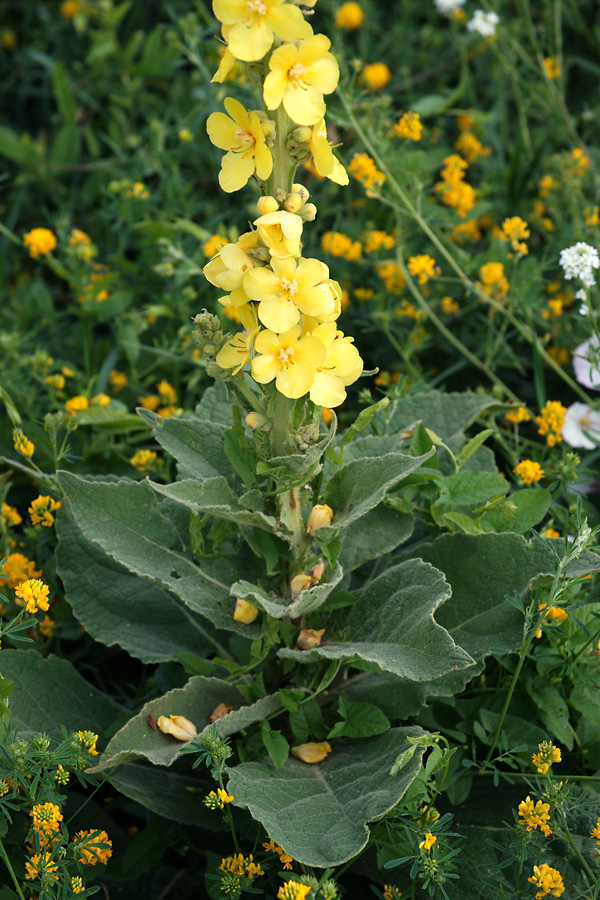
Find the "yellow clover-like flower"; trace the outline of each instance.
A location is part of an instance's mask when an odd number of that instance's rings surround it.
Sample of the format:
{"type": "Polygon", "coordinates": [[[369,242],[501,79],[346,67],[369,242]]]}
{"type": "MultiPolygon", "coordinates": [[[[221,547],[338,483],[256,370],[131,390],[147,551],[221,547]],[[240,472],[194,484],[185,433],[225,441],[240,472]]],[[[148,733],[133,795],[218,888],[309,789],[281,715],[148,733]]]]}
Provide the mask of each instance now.
{"type": "Polygon", "coordinates": [[[264,214],[254,221],[258,236],[267,247],[271,256],[280,259],[300,256],[300,238],[303,226],[302,219],[298,216],[283,210],[264,214]]]}
{"type": "Polygon", "coordinates": [[[231,54],[237,59],[249,62],[263,58],[272,46],[275,35],[285,41],[293,41],[307,37],[312,34],[312,29],[306,21],[298,7],[280,0],[213,0],[213,10],[216,17],[224,25],[223,36],[228,43],[231,54]]]}
{"type": "Polygon", "coordinates": [[[257,383],[266,384],[275,379],[277,390],[288,398],[296,399],[307,393],[311,387],[318,368],[326,362],[326,348],[319,339],[310,335],[301,338],[301,326],[296,324],[293,328],[279,335],[267,330],[259,333],[255,342],[255,349],[258,355],[252,359],[252,376],[257,383]]]}
{"type": "Polygon", "coordinates": [[[36,258],[41,255],[45,255],[51,252],[55,249],[57,243],[56,238],[52,231],[45,228],[40,227],[33,229],[24,235],[23,240],[23,245],[29,249],[29,254],[31,258],[36,258]]]}
{"type": "Polygon", "coordinates": [[[229,97],[223,101],[229,116],[218,112],[211,114],[207,121],[207,132],[212,143],[221,149],[228,151],[222,161],[222,166],[219,176],[219,182],[223,190],[230,193],[241,189],[255,172],[262,181],[270,176],[273,165],[273,158],[267,145],[260,118],[256,111],[247,111],[239,101],[229,97]]]}
{"type": "Polygon", "coordinates": [[[318,318],[324,315],[328,316],[335,311],[335,304],[332,297],[321,290],[318,286],[329,279],[328,266],[316,259],[301,259],[298,265],[292,257],[285,259],[278,259],[274,257],[271,263],[272,268],[260,267],[252,269],[247,275],[244,281],[244,289],[250,298],[259,302],[258,316],[263,325],[271,331],[280,333],[288,330],[299,322],[301,313],[318,318]]]}
{"type": "Polygon", "coordinates": [[[304,40],[299,44],[284,44],[274,51],[269,61],[270,71],[265,80],[263,90],[265,103],[268,109],[275,110],[283,103],[285,110],[292,120],[300,125],[310,126],[322,122],[325,114],[325,104],[322,95],[332,93],[337,86],[339,75],[339,68],[334,56],[329,52],[330,42],[326,35],[318,34],[304,40]]]}

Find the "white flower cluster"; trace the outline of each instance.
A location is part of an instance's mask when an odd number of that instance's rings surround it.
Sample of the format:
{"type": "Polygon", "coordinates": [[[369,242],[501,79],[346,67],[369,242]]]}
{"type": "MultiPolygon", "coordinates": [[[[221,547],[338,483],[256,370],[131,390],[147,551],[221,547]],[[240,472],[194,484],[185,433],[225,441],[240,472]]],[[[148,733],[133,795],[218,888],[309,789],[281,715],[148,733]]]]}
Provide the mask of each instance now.
{"type": "Polygon", "coordinates": [[[463,6],[466,0],[433,0],[438,11],[443,14],[449,15],[455,12],[463,6]]]}
{"type": "Polygon", "coordinates": [[[597,250],[591,246],[583,242],[579,242],[574,245],[561,251],[559,259],[560,264],[565,273],[565,277],[568,281],[574,278],[578,278],[587,289],[596,284],[592,270],[600,268],[600,258],[597,250]]]}
{"type": "Polygon", "coordinates": [[[485,37],[490,37],[494,35],[498,24],[500,20],[498,15],[493,12],[485,12],[481,10],[476,10],[472,18],[467,25],[467,30],[476,32],[485,37]]]}

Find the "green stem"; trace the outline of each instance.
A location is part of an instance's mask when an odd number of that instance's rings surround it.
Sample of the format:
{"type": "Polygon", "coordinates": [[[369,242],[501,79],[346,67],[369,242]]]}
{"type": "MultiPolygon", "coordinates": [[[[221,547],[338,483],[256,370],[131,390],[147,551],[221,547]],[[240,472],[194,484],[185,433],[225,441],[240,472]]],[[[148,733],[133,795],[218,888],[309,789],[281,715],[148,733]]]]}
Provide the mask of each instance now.
{"type": "MultiPolygon", "coordinates": [[[[290,532],[292,547],[298,563],[302,559],[306,538],[300,500],[300,492],[298,487],[288,487],[277,495],[280,519],[285,528],[290,532]]],[[[272,455],[276,457],[289,455],[291,451],[290,441],[293,430],[293,419],[295,402],[277,391],[275,399],[275,407],[274,414],[271,420],[272,430],[272,440],[271,445],[272,455]]]]}
{"type": "Polygon", "coordinates": [[[0,837],[0,852],[5,862],[15,887],[20,900],[25,900],[23,893],[22,893],[20,885],[17,879],[1,839],[0,837]]]}
{"type": "Polygon", "coordinates": [[[287,194],[291,191],[296,165],[290,154],[287,143],[290,120],[282,104],[274,112],[274,116],[276,131],[274,144],[272,149],[273,163],[273,170],[267,182],[267,191],[273,197],[278,189],[283,189],[287,194]]]}
{"type": "MultiPolygon", "coordinates": [[[[225,812],[228,820],[235,849],[237,853],[241,853],[236,833],[232,813],[229,804],[225,804],[225,812]]],[[[225,791],[221,771],[218,774],[218,779],[221,789],[225,791]]]]}

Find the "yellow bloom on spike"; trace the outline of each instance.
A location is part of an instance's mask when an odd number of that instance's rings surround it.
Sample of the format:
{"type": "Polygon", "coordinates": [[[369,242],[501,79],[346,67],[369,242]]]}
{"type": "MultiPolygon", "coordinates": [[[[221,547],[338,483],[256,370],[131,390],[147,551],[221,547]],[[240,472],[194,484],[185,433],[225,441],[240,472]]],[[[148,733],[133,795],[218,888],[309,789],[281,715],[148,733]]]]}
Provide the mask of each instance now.
{"type": "Polygon", "coordinates": [[[538,745],[538,752],[532,756],[532,761],[539,774],[546,774],[553,763],[562,761],[561,749],[553,745],[552,741],[549,742],[545,741],[538,745]]]}
{"type": "Polygon", "coordinates": [[[46,495],[40,495],[33,500],[28,510],[33,525],[40,524],[46,527],[51,527],[54,523],[54,513],[60,508],[61,503],[46,495]]]}
{"type": "Polygon", "coordinates": [[[17,428],[13,430],[13,444],[16,451],[27,458],[29,458],[33,455],[35,448],[33,443],[26,437],[21,429],[17,428]]]}
{"type": "Polygon", "coordinates": [[[320,340],[312,336],[301,337],[301,326],[296,324],[293,328],[279,335],[267,330],[259,333],[255,342],[255,349],[258,355],[252,361],[252,376],[257,383],[266,384],[275,379],[277,390],[288,398],[296,399],[304,395],[310,390],[318,368],[324,364],[326,359],[326,348],[320,340]]]}
{"type": "Polygon", "coordinates": [[[207,132],[212,143],[221,149],[228,151],[222,161],[222,166],[219,176],[219,182],[223,190],[230,193],[241,189],[255,172],[260,179],[265,180],[270,176],[273,165],[272,155],[267,145],[260,118],[255,111],[248,112],[239,101],[232,98],[225,98],[224,104],[229,116],[218,112],[210,114],[207,121],[207,132]]]}
{"type": "Polygon", "coordinates": [[[419,843],[419,848],[427,851],[432,848],[437,839],[431,832],[427,832],[424,840],[419,843]]]}
{"type": "Polygon", "coordinates": [[[326,358],[324,364],[318,368],[310,392],[310,398],[316,405],[334,408],[343,403],[346,397],[345,387],[355,382],[363,372],[363,361],[353,343],[353,339],[349,337],[344,337],[343,332],[337,330],[335,322],[322,324],[311,327],[312,323],[305,321],[304,326],[310,328],[310,333],[324,344],[326,351],[326,358]]]}
{"type": "Polygon", "coordinates": [[[245,327],[245,331],[237,334],[223,345],[215,359],[216,363],[224,369],[233,368],[232,375],[236,375],[245,364],[249,361],[253,342],[259,330],[256,311],[251,303],[244,306],[237,307],[242,323],[245,327]]]}
{"type": "Polygon", "coordinates": [[[259,302],[258,311],[258,318],[267,329],[280,333],[288,330],[299,322],[301,313],[314,317],[328,316],[335,311],[335,304],[332,297],[323,292],[318,286],[329,279],[329,268],[317,259],[301,259],[298,266],[293,258],[279,259],[273,257],[271,264],[272,268],[258,267],[251,270],[244,279],[244,289],[250,298],[259,302]]]}
{"type": "Polygon", "coordinates": [[[343,187],[349,183],[348,173],[334,155],[328,140],[325,119],[312,126],[311,136],[307,143],[313,158],[314,165],[319,176],[328,178],[343,187]]]}
{"type": "Polygon", "coordinates": [[[38,610],[47,611],[49,607],[48,594],[49,596],[49,587],[38,579],[29,579],[15,588],[15,594],[17,605],[26,607],[26,612],[30,614],[35,614],[38,610]]]}
{"type": "Polygon", "coordinates": [[[560,897],[565,889],[563,881],[559,871],[551,867],[548,864],[544,863],[539,866],[534,865],[533,869],[534,875],[526,879],[540,889],[535,893],[536,900],[540,900],[547,895],[554,897],[560,897]]]}
{"type": "Polygon", "coordinates": [[[392,76],[391,72],[387,65],[381,62],[375,62],[364,67],[362,71],[361,76],[366,85],[369,90],[376,91],[380,90],[388,84],[392,76]]]}
{"type": "Polygon", "coordinates": [[[268,248],[271,256],[283,259],[300,256],[300,237],[302,233],[303,223],[300,217],[284,210],[264,214],[254,221],[259,237],[268,248]]]}
{"type": "Polygon", "coordinates": [[[203,273],[210,283],[226,291],[231,292],[226,302],[230,305],[237,306],[247,303],[249,299],[242,288],[243,281],[247,272],[254,267],[255,263],[250,254],[258,246],[258,235],[254,232],[249,232],[242,235],[236,244],[228,243],[221,247],[216,256],[204,266],[203,273]]]}
{"type": "Polygon", "coordinates": [[[167,717],[163,716],[159,716],[156,723],[158,727],[163,733],[168,734],[183,742],[187,742],[197,735],[197,730],[194,724],[190,720],[183,716],[179,715],[171,715],[167,717]]]}
{"type": "Polygon", "coordinates": [[[339,78],[339,68],[334,56],[328,52],[331,43],[325,35],[317,34],[305,39],[299,44],[284,44],[274,51],[269,61],[270,71],[264,82],[264,98],[267,109],[275,110],[283,103],[285,110],[292,120],[298,124],[310,126],[322,121],[325,114],[325,106],[323,95],[335,91],[339,78]]]}
{"type": "Polygon", "coordinates": [[[544,471],[538,463],[529,459],[521,460],[513,470],[516,475],[522,479],[525,484],[530,484],[541,480],[544,476],[544,471]]]}
{"type": "Polygon", "coordinates": [[[248,62],[262,59],[270,49],[276,36],[285,41],[295,41],[312,35],[312,29],[305,20],[298,7],[280,0],[213,0],[213,10],[216,17],[224,26],[223,35],[234,58],[248,62]]]}

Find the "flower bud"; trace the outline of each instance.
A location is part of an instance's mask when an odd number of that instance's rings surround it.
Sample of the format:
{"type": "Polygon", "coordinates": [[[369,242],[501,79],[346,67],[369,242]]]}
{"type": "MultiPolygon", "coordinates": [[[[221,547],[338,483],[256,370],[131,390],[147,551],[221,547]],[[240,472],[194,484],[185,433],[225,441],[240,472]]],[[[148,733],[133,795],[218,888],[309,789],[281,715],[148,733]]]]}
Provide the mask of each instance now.
{"type": "Polygon", "coordinates": [[[308,764],[315,764],[320,762],[326,758],[327,754],[331,752],[331,745],[327,742],[309,742],[291,748],[291,752],[294,757],[308,764]]]}
{"type": "Polygon", "coordinates": [[[319,528],[321,527],[330,525],[333,517],[333,510],[326,504],[315,505],[309,515],[306,531],[309,535],[319,528]]]}
{"type": "Polygon", "coordinates": [[[304,573],[300,573],[292,578],[290,586],[291,586],[292,599],[294,599],[303,591],[311,586],[311,576],[304,573]]]}
{"type": "Polygon", "coordinates": [[[212,723],[223,718],[227,715],[233,710],[233,706],[224,703],[220,703],[213,711],[209,717],[209,723],[212,723]]]}
{"type": "Polygon", "coordinates": [[[264,416],[256,412],[250,412],[246,417],[245,421],[247,426],[255,430],[261,429],[264,430],[268,430],[268,419],[264,416]]]}
{"type": "Polygon", "coordinates": [[[278,202],[279,203],[284,203],[287,197],[287,193],[284,189],[280,188],[278,188],[275,193],[275,198],[278,202]]]}
{"type": "MultiPolygon", "coordinates": [[[[312,129],[306,126],[298,126],[290,133],[290,137],[295,141],[299,143],[308,143],[312,138],[312,129]]],[[[292,188],[295,189],[295,186],[292,188]]]]}
{"type": "Polygon", "coordinates": [[[298,193],[301,197],[303,204],[309,199],[310,195],[308,189],[299,183],[294,183],[292,186],[292,192],[298,193]]]}
{"type": "Polygon", "coordinates": [[[289,212],[294,213],[298,212],[301,208],[303,204],[300,194],[294,193],[290,193],[287,198],[284,204],[284,208],[289,212]]]}
{"type": "Polygon", "coordinates": [[[298,214],[302,219],[304,221],[312,221],[316,218],[317,212],[317,206],[313,203],[307,203],[299,210],[298,214]]]}
{"type": "Polygon", "coordinates": [[[279,205],[275,197],[267,195],[268,196],[261,196],[257,202],[257,211],[260,217],[268,213],[277,211],[279,209],[279,205]]]}
{"type": "Polygon", "coordinates": [[[296,647],[301,650],[309,650],[316,646],[320,646],[325,629],[320,630],[308,629],[302,629],[296,641],[296,647]]]}
{"type": "Polygon", "coordinates": [[[190,740],[197,735],[197,730],[193,723],[184,716],[176,715],[170,715],[170,717],[160,716],[157,721],[158,728],[165,734],[169,734],[178,740],[186,742],[190,740]]]}
{"type": "Polygon", "coordinates": [[[234,620],[247,624],[251,623],[258,617],[258,608],[253,604],[239,598],[236,601],[235,611],[233,616],[234,620]]]}

